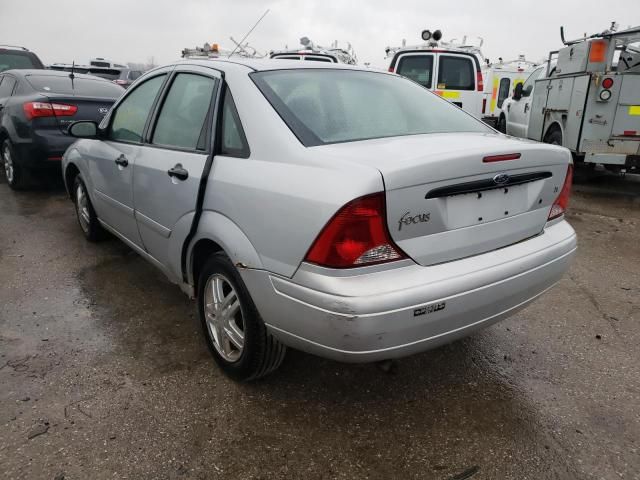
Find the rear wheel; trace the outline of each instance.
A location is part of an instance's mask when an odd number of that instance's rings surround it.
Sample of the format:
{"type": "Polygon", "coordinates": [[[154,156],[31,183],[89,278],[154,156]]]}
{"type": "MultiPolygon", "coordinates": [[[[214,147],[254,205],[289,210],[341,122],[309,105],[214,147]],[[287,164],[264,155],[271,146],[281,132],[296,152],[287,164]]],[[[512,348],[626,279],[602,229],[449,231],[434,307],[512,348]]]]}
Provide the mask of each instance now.
{"type": "Polygon", "coordinates": [[[287,348],[268,332],[240,276],[230,259],[223,253],[215,253],[208,259],[201,272],[198,284],[198,309],[203,331],[209,348],[216,362],[223,372],[235,380],[248,381],[260,378],[277,369],[283,361],[287,348]]]}
{"type": "Polygon", "coordinates": [[[15,190],[20,190],[25,188],[27,184],[27,171],[23,167],[19,165],[18,160],[10,140],[6,139],[2,144],[2,162],[7,182],[10,187],[15,190]]]}
{"type": "Polygon", "coordinates": [[[563,142],[562,135],[562,133],[559,128],[555,127],[556,128],[552,127],[547,133],[545,137],[545,143],[562,146],[563,142]]]}
{"type": "Polygon", "coordinates": [[[75,177],[73,184],[73,199],[75,206],[77,218],[82,231],[86,239],[92,242],[98,241],[104,238],[106,232],[101,226],[90,199],[88,195],[86,186],[80,174],[75,177]]]}

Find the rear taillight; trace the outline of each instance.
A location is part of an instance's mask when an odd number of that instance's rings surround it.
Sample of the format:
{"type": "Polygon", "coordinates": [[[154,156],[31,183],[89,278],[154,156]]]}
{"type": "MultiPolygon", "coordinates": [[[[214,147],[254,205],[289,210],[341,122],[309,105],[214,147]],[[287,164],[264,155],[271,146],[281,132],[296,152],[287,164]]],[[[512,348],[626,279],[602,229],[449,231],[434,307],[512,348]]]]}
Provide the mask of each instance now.
{"type": "Polygon", "coordinates": [[[484,87],[483,84],[483,80],[482,73],[479,69],[477,72],[477,91],[483,91],[484,87]]]}
{"type": "Polygon", "coordinates": [[[568,206],[572,182],[573,172],[573,165],[569,164],[567,172],[563,186],[557,198],[553,204],[551,208],[548,220],[556,218],[564,214],[568,206]]]}
{"type": "Polygon", "coordinates": [[[42,117],[50,117],[73,116],[77,111],[77,106],[44,102],[28,102],[22,105],[28,121],[30,119],[42,117]]]}
{"type": "Polygon", "coordinates": [[[339,210],[325,226],[312,245],[306,256],[305,261],[331,268],[350,268],[393,261],[405,258],[404,254],[391,240],[386,223],[385,198],[384,192],[380,192],[353,200],[339,210]]]}
{"type": "Polygon", "coordinates": [[[485,114],[486,110],[486,98],[483,98],[482,101],[482,113],[485,114]]]}

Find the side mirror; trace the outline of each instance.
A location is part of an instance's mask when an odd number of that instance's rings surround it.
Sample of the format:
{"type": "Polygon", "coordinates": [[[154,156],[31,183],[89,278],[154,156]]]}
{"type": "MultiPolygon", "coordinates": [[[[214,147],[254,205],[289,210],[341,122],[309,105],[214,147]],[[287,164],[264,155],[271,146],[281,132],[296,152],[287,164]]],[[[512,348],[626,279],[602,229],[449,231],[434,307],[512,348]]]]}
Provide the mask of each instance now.
{"type": "Polygon", "coordinates": [[[98,133],[99,131],[98,126],[95,122],[91,121],[78,121],[71,124],[68,129],[68,133],[72,136],[78,138],[83,138],[94,139],[98,137],[98,133]]]}
{"type": "Polygon", "coordinates": [[[513,98],[514,100],[519,101],[522,97],[523,87],[523,83],[517,83],[514,89],[513,98]]]}

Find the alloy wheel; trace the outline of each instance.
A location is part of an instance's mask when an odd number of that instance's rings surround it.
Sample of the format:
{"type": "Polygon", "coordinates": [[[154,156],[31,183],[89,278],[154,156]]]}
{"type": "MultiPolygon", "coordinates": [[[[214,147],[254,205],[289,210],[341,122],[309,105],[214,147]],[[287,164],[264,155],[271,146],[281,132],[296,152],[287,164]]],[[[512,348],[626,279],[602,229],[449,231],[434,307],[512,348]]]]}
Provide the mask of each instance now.
{"type": "Polygon", "coordinates": [[[204,308],[207,329],[216,350],[224,360],[232,363],[238,361],[244,349],[245,338],[244,331],[244,319],[239,297],[232,284],[224,275],[217,273],[210,276],[205,287],[204,308]]]}
{"type": "Polygon", "coordinates": [[[89,230],[90,222],[90,216],[87,197],[85,190],[82,184],[79,184],[76,189],[76,208],[79,221],[81,227],[86,234],[89,230]]]}
{"type": "Polygon", "coordinates": [[[9,147],[6,144],[3,150],[3,162],[5,171],[5,175],[8,183],[12,183],[14,179],[14,166],[9,147]]]}

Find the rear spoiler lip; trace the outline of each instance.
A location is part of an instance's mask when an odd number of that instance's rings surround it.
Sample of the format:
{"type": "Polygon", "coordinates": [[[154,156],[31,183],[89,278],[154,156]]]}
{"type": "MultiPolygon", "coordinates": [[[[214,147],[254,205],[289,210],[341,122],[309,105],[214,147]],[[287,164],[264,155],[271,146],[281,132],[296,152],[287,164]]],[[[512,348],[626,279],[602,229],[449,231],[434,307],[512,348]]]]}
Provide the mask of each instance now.
{"type": "Polygon", "coordinates": [[[532,182],[552,177],[552,173],[548,171],[535,172],[513,175],[509,176],[508,180],[499,184],[495,181],[493,177],[481,180],[456,184],[443,187],[436,188],[430,191],[425,195],[425,199],[431,199],[471,193],[478,193],[483,191],[499,189],[532,182]]]}

